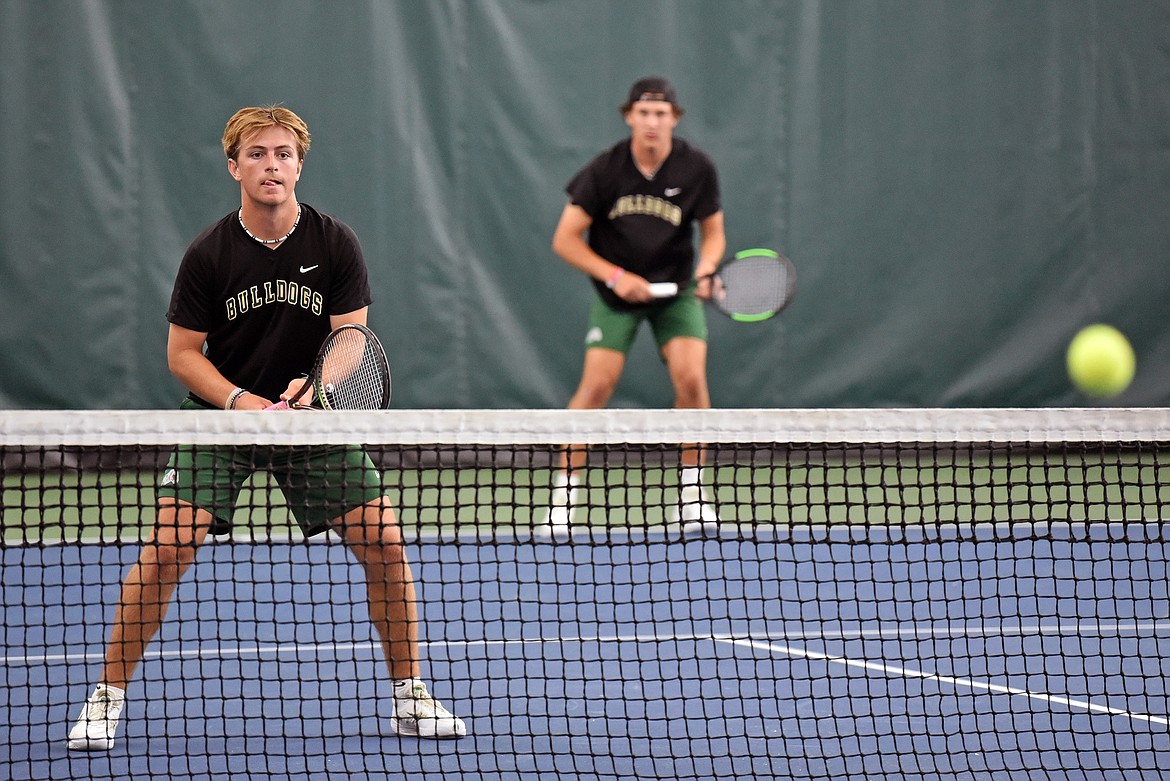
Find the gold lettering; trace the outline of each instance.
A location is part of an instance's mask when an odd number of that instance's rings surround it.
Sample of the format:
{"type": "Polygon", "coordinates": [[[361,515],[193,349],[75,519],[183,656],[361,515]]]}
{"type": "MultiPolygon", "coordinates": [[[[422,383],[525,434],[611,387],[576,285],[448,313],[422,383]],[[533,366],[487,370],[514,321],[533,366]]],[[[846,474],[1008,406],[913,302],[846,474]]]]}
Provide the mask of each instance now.
{"type": "Polygon", "coordinates": [[[234,320],[246,313],[274,303],[283,303],[311,311],[314,315],[321,315],[324,311],[324,296],[308,286],[287,279],[278,279],[273,282],[266,282],[262,285],[254,285],[237,293],[224,301],[228,320],[234,320]]]}
{"type": "Polygon", "coordinates": [[[608,215],[610,220],[629,215],[643,215],[656,217],[677,226],[681,225],[682,219],[682,208],[670,202],[653,196],[639,194],[622,196],[613,205],[608,215]]]}

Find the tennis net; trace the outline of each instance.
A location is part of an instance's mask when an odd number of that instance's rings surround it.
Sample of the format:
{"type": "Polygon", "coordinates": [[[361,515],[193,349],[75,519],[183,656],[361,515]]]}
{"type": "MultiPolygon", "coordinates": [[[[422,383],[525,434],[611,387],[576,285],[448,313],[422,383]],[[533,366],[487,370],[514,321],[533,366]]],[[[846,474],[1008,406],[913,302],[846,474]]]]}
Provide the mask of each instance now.
{"type": "Polygon", "coordinates": [[[3,625],[0,778],[354,778],[825,779],[1162,779],[1170,749],[1170,544],[1170,409],[1020,409],[1016,410],[396,411],[373,413],[1,412],[3,625]],[[211,448],[256,471],[242,485],[225,527],[207,534],[128,686],[125,707],[110,750],[70,751],[66,739],[101,676],[123,583],[149,542],[171,453],[211,448]],[[421,676],[434,696],[467,724],[467,737],[440,742],[394,734],[394,693],[371,611],[374,603],[359,556],[334,532],[305,538],[297,522],[316,512],[331,517],[350,509],[340,494],[359,482],[351,462],[311,456],[360,443],[378,469],[373,490],[393,503],[416,585],[421,676]],[[570,506],[554,486],[562,443],[589,447],[570,506]],[[701,491],[682,468],[698,443],[702,444],[701,491]],[[567,512],[569,526],[547,527],[549,505],[567,512]]]}

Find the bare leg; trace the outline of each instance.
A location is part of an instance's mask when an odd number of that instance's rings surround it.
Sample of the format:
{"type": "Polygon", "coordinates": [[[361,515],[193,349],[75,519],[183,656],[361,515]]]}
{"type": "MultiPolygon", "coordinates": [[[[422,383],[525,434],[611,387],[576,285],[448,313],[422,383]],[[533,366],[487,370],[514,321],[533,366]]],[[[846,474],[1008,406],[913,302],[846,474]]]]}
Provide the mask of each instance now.
{"type": "MultiPolygon", "coordinates": [[[[554,468],[548,509],[544,512],[543,521],[534,527],[534,534],[539,538],[555,537],[562,538],[568,535],[588,455],[586,447],[576,444],[565,444],[559,451],[554,468]]],[[[621,376],[625,362],[625,354],[608,348],[595,347],[586,350],[584,364],[579,384],[568,404],[568,409],[600,409],[607,404],[621,376]]]]}
{"type": "MultiPolygon", "coordinates": [[[[705,409],[711,407],[706,372],[707,345],[703,340],[691,337],[676,337],[667,342],[662,351],[675,391],[675,408],[705,409]]],[[[683,445],[680,456],[679,503],[675,516],[684,533],[716,527],[719,521],[714,505],[702,483],[702,469],[705,458],[702,444],[693,443],[683,445]]]]}
{"type": "Polygon", "coordinates": [[[458,738],[467,734],[466,724],[434,699],[421,679],[421,664],[418,646],[418,621],[415,586],[411,569],[406,557],[401,531],[389,501],[385,497],[348,512],[333,525],[363,569],[366,578],[371,619],[382,645],[390,676],[394,683],[394,710],[390,718],[391,729],[396,733],[427,738],[458,738]]]}
{"type": "MultiPolygon", "coordinates": [[[[610,399],[623,372],[626,356],[621,352],[606,348],[594,347],[586,351],[582,374],[578,387],[567,405],[567,409],[603,409],[610,399]]],[[[588,453],[584,447],[568,445],[562,453],[560,460],[560,471],[578,471],[585,467],[588,453]]]]}
{"type": "Polygon", "coordinates": [[[388,499],[384,498],[350,511],[334,527],[363,569],[367,584],[371,620],[380,639],[391,678],[397,680],[420,677],[420,664],[418,648],[418,621],[414,579],[406,557],[400,528],[388,499]]]}
{"type": "Polygon", "coordinates": [[[175,588],[195,558],[198,547],[205,538],[211,523],[211,515],[186,503],[175,500],[160,500],[157,520],[151,538],[143,545],[137,561],[125,578],[107,649],[101,682],[124,690],[141,660],[149,643],[157,632],[166,614],[175,588]]]}
{"type": "MultiPolygon", "coordinates": [[[[691,337],[676,337],[663,345],[662,352],[675,392],[674,407],[680,409],[708,409],[711,405],[706,370],[707,346],[703,340],[691,337]]],[[[700,467],[703,462],[702,449],[697,445],[685,445],[681,454],[682,467],[700,467]]]]}

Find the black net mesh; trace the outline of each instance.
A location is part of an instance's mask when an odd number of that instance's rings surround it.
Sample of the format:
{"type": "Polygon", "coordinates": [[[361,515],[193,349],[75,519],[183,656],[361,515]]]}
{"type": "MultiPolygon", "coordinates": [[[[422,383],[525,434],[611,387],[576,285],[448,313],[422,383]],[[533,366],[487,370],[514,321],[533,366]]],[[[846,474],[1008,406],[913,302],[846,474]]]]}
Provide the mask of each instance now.
{"type": "MultiPolygon", "coordinates": [[[[1170,582],[1167,569],[1170,442],[1162,412],[1015,412],[1003,419],[949,413],[935,440],[906,414],[804,412],[541,414],[509,413],[39,413],[31,421],[8,415],[3,439],[3,627],[0,778],[482,778],[1039,779],[1161,778],[1170,752],[1170,582]],[[166,602],[169,608],[129,678],[125,703],[109,747],[67,748],[87,700],[107,672],[114,624],[147,601],[124,590],[142,563],[187,555],[193,561],[166,602]],[[220,454],[197,468],[248,477],[210,531],[201,513],[157,532],[169,458],[176,447],[220,454]],[[467,736],[442,741],[401,733],[388,651],[412,655],[431,696],[465,724],[467,736]],[[544,536],[560,440],[590,445],[564,536],[544,536]],[[385,564],[405,553],[413,583],[417,644],[388,642],[370,616],[401,613],[385,564]],[[704,438],[701,486],[691,494],[680,465],[697,438],[704,438]],[[343,442],[361,442],[377,473],[336,457],[343,442]],[[306,539],[300,527],[315,512],[331,530],[306,539]]],[[[178,484],[208,477],[178,470],[178,484]]]]}

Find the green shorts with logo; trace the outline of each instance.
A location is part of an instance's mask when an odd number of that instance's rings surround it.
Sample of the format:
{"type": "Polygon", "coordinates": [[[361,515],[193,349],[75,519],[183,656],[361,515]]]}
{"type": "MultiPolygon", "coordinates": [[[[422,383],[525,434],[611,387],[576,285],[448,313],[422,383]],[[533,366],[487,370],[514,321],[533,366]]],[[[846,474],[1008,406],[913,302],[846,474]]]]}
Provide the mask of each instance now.
{"type": "MultiPolygon", "coordinates": [[[[327,530],[331,522],[353,509],[381,498],[384,494],[380,473],[364,449],[356,445],[318,446],[232,446],[197,445],[179,447],[171,454],[156,495],[179,499],[211,513],[214,517],[213,532],[229,532],[235,511],[244,507],[240,502],[242,486],[254,472],[263,471],[270,473],[283,492],[288,507],[304,534],[310,536],[327,530]]],[[[188,399],[183,402],[180,409],[203,409],[188,399]]]]}
{"type": "Polygon", "coordinates": [[[681,292],[677,297],[631,311],[618,311],[610,307],[600,296],[596,296],[590,310],[589,322],[585,340],[585,348],[602,347],[628,354],[639,327],[644,320],[649,323],[659,350],[674,337],[691,337],[706,341],[708,336],[706,316],[702,301],[694,294],[694,283],[681,292]]]}

